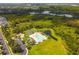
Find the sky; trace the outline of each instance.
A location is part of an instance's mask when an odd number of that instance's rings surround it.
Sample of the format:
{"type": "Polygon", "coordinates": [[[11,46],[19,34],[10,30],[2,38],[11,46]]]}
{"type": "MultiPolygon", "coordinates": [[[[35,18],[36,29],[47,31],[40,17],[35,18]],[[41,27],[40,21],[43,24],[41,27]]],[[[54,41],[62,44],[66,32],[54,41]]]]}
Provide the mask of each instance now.
{"type": "Polygon", "coordinates": [[[77,0],[0,0],[0,3],[79,3],[79,1],[77,0]]]}

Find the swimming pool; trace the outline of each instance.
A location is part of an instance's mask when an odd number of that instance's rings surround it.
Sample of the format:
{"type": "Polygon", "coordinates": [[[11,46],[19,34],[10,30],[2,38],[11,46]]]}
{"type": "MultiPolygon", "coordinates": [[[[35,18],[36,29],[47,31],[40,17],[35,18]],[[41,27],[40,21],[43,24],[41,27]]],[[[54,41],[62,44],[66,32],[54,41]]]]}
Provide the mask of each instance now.
{"type": "Polygon", "coordinates": [[[31,35],[29,36],[36,41],[36,43],[42,42],[43,40],[47,39],[46,36],[45,36],[40,33],[37,32],[31,35]]]}

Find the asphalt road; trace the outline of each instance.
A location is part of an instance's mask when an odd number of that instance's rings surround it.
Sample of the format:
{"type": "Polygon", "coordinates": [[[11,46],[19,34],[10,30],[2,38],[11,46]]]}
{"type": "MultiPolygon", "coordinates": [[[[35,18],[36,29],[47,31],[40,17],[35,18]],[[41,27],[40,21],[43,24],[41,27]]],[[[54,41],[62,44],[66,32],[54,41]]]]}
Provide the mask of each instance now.
{"type": "Polygon", "coordinates": [[[0,34],[0,42],[3,48],[2,47],[3,53],[3,55],[8,55],[9,53],[8,48],[5,41],[4,42],[1,32],[0,34]]]}

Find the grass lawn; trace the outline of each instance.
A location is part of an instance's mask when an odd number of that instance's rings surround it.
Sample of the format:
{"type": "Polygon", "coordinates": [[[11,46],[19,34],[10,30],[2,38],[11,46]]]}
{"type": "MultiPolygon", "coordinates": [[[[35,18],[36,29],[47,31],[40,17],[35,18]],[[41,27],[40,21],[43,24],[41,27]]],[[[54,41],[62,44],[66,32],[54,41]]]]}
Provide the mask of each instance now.
{"type": "Polygon", "coordinates": [[[29,51],[29,55],[47,55],[45,54],[50,55],[61,55],[65,54],[63,55],[67,54],[67,51],[64,46],[65,44],[60,37],[59,37],[54,34],[54,36],[58,38],[58,40],[57,41],[52,38],[49,37],[48,40],[44,41],[43,42],[33,46],[32,47],[31,51],[30,49],[29,51]]]}

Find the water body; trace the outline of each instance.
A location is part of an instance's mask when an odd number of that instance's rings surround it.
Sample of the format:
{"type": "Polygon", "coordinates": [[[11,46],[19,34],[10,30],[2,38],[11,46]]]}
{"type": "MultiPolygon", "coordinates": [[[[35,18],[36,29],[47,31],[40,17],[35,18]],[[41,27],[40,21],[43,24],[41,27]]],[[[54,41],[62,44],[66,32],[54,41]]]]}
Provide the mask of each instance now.
{"type": "Polygon", "coordinates": [[[52,13],[49,11],[44,11],[40,13],[38,12],[30,12],[30,14],[41,14],[54,16],[64,16],[70,18],[72,18],[74,16],[70,14],[65,14],[59,13],[61,14],[56,13],[52,13]]]}
{"type": "Polygon", "coordinates": [[[32,11],[28,11],[27,13],[27,10],[20,10],[12,9],[8,10],[7,8],[7,10],[3,9],[4,10],[0,10],[0,13],[5,14],[10,14],[8,13],[12,14],[10,13],[19,14],[17,13],[21,14],[25,14],[23,13],[28,14],[26,13],[33,14],[41,14],[54,16],[63,16],[71,18],[73,17],[73,15],[69,13],[63,13],[65,14],[61,13],[50,13],[52,12],[47,10],[45,11],[40,12],[32,11]]]}

